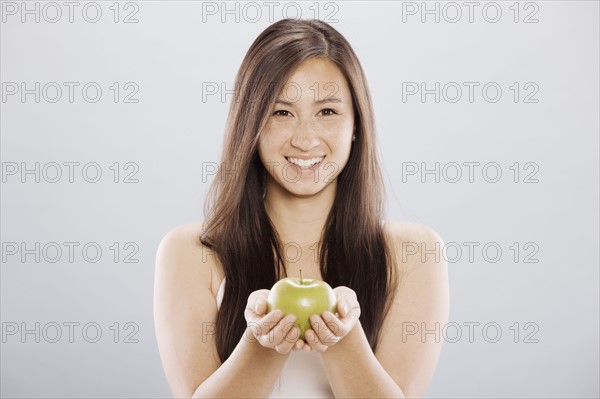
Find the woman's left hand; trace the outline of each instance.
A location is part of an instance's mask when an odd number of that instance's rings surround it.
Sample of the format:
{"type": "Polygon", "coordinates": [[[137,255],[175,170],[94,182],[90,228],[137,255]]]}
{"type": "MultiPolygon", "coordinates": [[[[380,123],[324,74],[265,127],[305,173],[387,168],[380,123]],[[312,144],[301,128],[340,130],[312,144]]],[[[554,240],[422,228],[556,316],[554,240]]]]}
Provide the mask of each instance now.
{"type": "Polygon", "coordinates": [[[361,311],[356,294],[352,289],[344,286],[340,286],[333,289],[337,300],[337,311],[335,315],[328,311],[318,315],[311,315],[310,320],[312,328],[305,332],[305,342],[301,340],[297,340],[294,350],[298,350],[324,352],[327,348],[336,344],[352,330],[358,321],[361,311]]]}

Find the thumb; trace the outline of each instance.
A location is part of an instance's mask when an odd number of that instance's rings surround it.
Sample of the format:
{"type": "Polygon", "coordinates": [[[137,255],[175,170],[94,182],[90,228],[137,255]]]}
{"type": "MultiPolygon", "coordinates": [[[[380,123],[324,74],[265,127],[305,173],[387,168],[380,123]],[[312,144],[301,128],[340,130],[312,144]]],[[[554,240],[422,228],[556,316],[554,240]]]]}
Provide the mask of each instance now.
{"type": "Polygon", "coordinates": [[[257,299],[254,306],[254,310],[257,314],[261,315],[265,313],[266,313],[267,306],[266,302],[262,299],[257,299]]]}
{"type": "Polygon", "coordinates": [[[343,301],[338,304],[338,311],[342,317],[346,317],[348,313],[348,306],[346,301],[343,301]]]}

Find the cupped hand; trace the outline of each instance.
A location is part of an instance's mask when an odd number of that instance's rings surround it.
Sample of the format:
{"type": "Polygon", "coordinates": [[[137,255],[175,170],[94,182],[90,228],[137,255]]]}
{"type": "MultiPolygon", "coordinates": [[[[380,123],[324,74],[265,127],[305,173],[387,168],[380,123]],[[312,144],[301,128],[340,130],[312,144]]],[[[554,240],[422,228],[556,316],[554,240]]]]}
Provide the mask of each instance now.
{"type": "Polygon", "coordinates": [[[323,352],[343,339],[355,326],[360,316],[361,311],[355,291],[345,286],[340,286],[333,289],[336,296],[337,304],[336,314],[327,311],[319,315],[312,315],[310,318],[311,328],[305,332],[305,338],[306,342],[299,340],[302,343],[297,343],[294,349],[302,349],[306,351],[314,350],[318,352],[323,352]]]}
{"type": "Polygon", "coordinates": [[[267,299],[270,291],[266,289],[262,289],[253,292],[250,294],[244,314],[250,336],[257,341],[264,347],[273,349],[282,354],[286,354],[301,344],[297,344],[300,336],[300,330],[295,324],[296,319],[294,315],[289,315],[285,317],[282,311],[278,309],[274,309],[267,314],[267,299]]]}

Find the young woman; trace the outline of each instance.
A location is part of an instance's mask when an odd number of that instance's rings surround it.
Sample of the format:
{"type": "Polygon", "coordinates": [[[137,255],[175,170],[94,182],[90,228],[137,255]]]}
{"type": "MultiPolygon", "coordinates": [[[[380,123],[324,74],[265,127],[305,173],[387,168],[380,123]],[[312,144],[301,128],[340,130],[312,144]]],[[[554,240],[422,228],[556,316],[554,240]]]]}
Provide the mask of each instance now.
{"type": "Polygon", "coordinates": [[[365,76],[353,49],[341,34],[327,24],[316,20],[286,20],[276,22],[261,33],[247,52],[236,78],[236,89],[230,109],[221,164],[206,205],[205,221],[177,227],[164,236],[157,253],[155,284],[155,319],[157,340],[167,379],[175,397],[419,397],[424,394],[437,364],[442,344],[441,331],[448,318],[449,301],[447,269],[441,238],[431,228],[415,223],[383,221],[383,187],[377,155],[374,117],[365,76]],[[277,309],[267,312],[266,299],[273,284],[285,276],[298,276],[301,268],[303,277],[326,281],[335,289],[337,311],[314,315],[304,340],[300,340],[294,314],[286,317],[277,309]]]}

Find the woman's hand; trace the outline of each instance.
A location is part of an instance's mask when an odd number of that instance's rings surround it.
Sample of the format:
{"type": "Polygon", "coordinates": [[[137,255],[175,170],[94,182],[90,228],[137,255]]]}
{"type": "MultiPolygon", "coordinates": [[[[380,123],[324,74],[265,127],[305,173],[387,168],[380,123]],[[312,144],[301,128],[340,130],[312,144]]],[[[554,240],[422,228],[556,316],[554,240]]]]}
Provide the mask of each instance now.
{"type": "Polygon", "coordinates": [[[288,315],[286,318],[281,310],[275,309],[267,314],[267,299],[270,291],[266,289],[262,289],[253,292],[250,294],[244,314],[249,329],[254,338],[264,347],[273,349],[282,354],[288,354],[298,343],[300,335],[300,329],[294,325],[296,318],[294,315],[288,315]]]}
{"type": "Polygon", "coordinates": [[[308,351],[313,349],[318,352],[324,352],[328,347],[336,344],[352,330],[358,321],[361,311],[356,294],[352,289],[344,286],[340,286],[333,289],[337,300],[337,311],[335,315],[330,312],[325,312],[320,315],[312,315],[310,318],[312,329],[307,330],[305,333],[306,342],[300,340],[301,343],[296,345],[294,349],[302,349],[308,351]]]}

